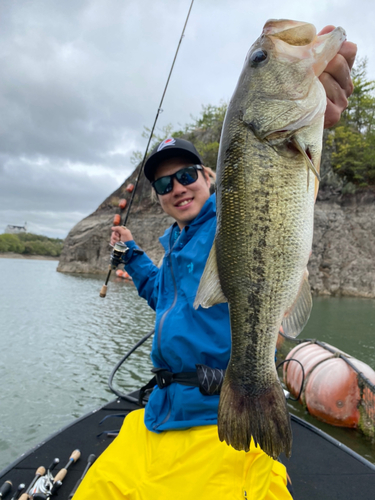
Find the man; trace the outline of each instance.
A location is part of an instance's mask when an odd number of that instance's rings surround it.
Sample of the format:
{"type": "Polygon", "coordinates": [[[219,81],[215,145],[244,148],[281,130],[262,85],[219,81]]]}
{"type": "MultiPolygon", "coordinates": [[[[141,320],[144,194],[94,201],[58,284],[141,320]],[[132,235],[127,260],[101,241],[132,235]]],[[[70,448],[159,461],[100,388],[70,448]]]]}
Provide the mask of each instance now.
{"type": "MultiPolygon", "coordinates": [[[[237,451],[218,440],[216,424],[219,393],[197,383],[199,370],[216,369],[211,376],[226,368],[230,354],[230,336],[228,304],[219,304],[207,309],[192,307],[202,273],[215,235],[216,221],[215,195],[210,196],[210,181],[199,154],[190,142],[170,137],[155,148],[145,164],[145,174],[155,190],[162,208],[176,221],[160,240],[166,251],[160,269],[138,248],[128,228],[112,227],[111,244],[121,240],[129,247],[124,258],[127,272],[132,276],[139,293],[156,312],[155,333],[151,355],[154,366],[159,369],[158,382],[151,394],[145,409],[132,412],[125,420],[119,436],[93,466],[74,498],[80,500],[94,497],[106,499],[189,499],[195,496],[206,500],[221,498],[241,498],[286,500],[291,498],[286,486],[286,471],[282,464],[273,460],[252,443],[248,453],[237,451]]],[[[353,89],[350,77],[350,69],[354,61],[356,46],[346,41],[337,57],[330,62],[321,78],[327,94],[326,125],[332,125],[338,120],[353,89]]],[[[323,32],[328,32],[333,28],[328,26],[323,32]]]]}
{"type": "MultiPolygon", "coordinates": [[[[165,251],[162,267],[158,269],[146,255],[133,255],[134,250],[138,249],[129,230],[122,228],[113,231],[112,243],[117,239],[115,234],[121,234],[121,239],[130,247],[125,257],[127,271],[132,277],[139,293],[156,312],[155,332],[151,357],[155,367],[165,369],[175,374],[195,372],[197,364],[225,370],[230,356],[230,334],[228,304],[220,304],[209,310],[194,310],[193,304],[201,276],[215,235],[216,225],[215,195],[210,197],[210,179],[194,146],[186,140],[169,138],[156,147],[145,165],[145,175],[151,182],[164,211],[175,219],[176,223],[160,239],[165,251]]],[[[160,431],[201,425],[216,424],[217,416],[218,395],[210,397],[204,396],[197,387],[174,383],[162,389],[156,387],[150,397],[145,414],[145,424],[150,431],[160,431]]]]}

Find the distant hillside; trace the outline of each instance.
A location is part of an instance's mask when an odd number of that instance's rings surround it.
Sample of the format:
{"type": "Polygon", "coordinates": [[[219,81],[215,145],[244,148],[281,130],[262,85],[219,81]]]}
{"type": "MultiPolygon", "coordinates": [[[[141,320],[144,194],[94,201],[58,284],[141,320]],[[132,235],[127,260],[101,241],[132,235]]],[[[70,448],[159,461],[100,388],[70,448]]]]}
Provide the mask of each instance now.
{"type": "Polygon", "coordinates": [[[12,252],[17,254],[30,255],[35,255],[55,257],[59,257],[62,251],[64,243],[64,240],[56,238],[49,238],[45,236],[28,233],[23,233],[19,234],[0,234],[0,253],[12,252]]]}

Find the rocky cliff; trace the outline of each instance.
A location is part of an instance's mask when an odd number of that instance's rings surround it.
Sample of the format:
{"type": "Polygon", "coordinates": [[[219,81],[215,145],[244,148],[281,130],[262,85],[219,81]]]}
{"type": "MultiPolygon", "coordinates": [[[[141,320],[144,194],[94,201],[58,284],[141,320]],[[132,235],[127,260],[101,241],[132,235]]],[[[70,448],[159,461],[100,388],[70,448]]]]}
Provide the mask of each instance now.
{"type": "Polygon", "coordinates": [[[375,298],[375,196],[373,192],[369,191],[352,195],[341,195],[327,196],[324,192],[319,195],[315,211],[313,248],[309,264],[310,282],[313,291],[318,294],[345,296],[354,296],[375,298]]]}
{"type": "MultiPolygon", "coordinates": [[[[97,210],[74,226],[65,240],[57,271],[67,273],[91,273],[98,274],[107,273],[111,250],[109,243],[114,216],[119,213],[123,221],[131,199],[131,194],[125,190],[129,184],[135,185],[139,170],[139,166],[128,179],[100,205],[97,210]],[[119,208],[119,199],[127,199],[127,205],[122,212],[119,208]]],[[[158,264],[163,254],[158,238],[174,221],[162,211],[158,203],[151,200],[151,186],[142,174],[139,182],[128,219],[127,224],[139,246],[144,249],[152,260],[158,264]]]]}
{"type": "MultiPolygon", "coordinates": [[[[329,189],[323,190],[319,194],[315,211],[315,225],[313,247],[309,265],[310,281],[313,292],[320,295],[353,296],[375,298],[375,194],[369,191],[352,195],[333,194],[329,189]]],[[[77,224],[70,232],[66,240],[57,271],[69,273],[105,273],[108,267],[111,248],[108,244],[114,215],[120,212],[118,206],[119,199],[124,198],[129,202],[131,194],[126,191],[127,184],[134,183],[138,174],[138,168],[121,186],[100,205],[96,211],[77,224]]],[[[127,224],[137,242],[147,253],[155,263],[159,262],[164,253],[158,239],[173,221],[170,217],[165,215],[157,203],[150,199],[151,187],[142,175],[127,224]]]]}

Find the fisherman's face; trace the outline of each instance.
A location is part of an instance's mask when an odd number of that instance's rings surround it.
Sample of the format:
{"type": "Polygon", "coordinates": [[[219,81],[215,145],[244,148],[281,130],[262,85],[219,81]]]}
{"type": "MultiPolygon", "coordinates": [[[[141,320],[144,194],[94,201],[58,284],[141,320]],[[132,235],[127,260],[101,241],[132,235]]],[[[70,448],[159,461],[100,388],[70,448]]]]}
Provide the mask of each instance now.
{"type": "MultiPolygon", "coordinates": [[[[189,224],[200,212],[210,195],[210,180],[205,175],[203,171],[198,171],[198,179],[193,183],[185,186],[179,183],[176,178],[173,178],[173,187],[172,191],[164,195],[158,195],[161,206],[166,213],[175,219],[180,229],[189,224]]],[[[176,173],[181,168],[192,165],[192,162],[182,158],[171,158],[160,163],[156,171],[155,179],[176,173]]]]}

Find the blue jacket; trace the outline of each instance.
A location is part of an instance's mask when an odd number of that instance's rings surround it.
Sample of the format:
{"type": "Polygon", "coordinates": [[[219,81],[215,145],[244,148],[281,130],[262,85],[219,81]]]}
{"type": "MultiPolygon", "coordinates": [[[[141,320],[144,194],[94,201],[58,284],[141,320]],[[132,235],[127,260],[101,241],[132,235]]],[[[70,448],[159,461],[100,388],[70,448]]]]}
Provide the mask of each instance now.
{"type": "MultiPolygon", "coordinates": [[[[182,230],[176,241],[172,242],[176,223],[167,229],[160,241],[166,251],[161,268],[156,267],[146,254],[131,256],[125,270],[132,276],[139,293],[156,312],[155,334],[152,347],[151,358],[155,367],[165,368],[174,373],[187,372],[194,372],[197,364],[204,364],[214,368],[225,369],[229,361],[231,343],[228,304],[219,304],[207,309],[200,307],[195,311],[193,304],[202,274],[214,239],[216,228],[216,218],[215,195],[212,195],[206,202],[198,216],[182,230]]],[[[172,429],[179,429],[203,425],[216,424],[219,396],[203,396],[198,388],[173,383],[167,387],[162,389],[157,387],[153,390],[145,410],[145,423],[148,429],[155,432],[172,429]]],[[[132,240],[128,244],[130,256],[137,246],[132,240]]]]}

